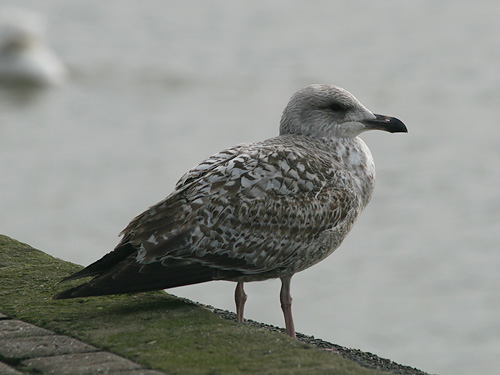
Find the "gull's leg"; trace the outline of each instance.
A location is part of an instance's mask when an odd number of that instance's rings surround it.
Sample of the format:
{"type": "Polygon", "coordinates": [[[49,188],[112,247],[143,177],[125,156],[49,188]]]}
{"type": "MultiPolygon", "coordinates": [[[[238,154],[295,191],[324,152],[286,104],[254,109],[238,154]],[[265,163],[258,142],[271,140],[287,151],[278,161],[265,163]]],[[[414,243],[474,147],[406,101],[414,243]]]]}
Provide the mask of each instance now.
{"type": "Polygon", "coordinates": [[[237,321],[241,323],[242,321],[243,323],[244,310],[244,306],[247,299],[247,295],[245,292],[243,287],[244,283],[244,282],[239,281],[241,282],[237,282],[237,285],[235,291],[236,312],[237,316],[237,321]]]}
{"type": "Polygon", "coordinates": [[[280,298],[281,306],[284,316],[287,334],[294,339],[296,336],[293,320],[291,307],[292,303],[292,298],[290,294],[290,288],[291,276],[281,277],[282,284],[280,294],[280,298]]]}

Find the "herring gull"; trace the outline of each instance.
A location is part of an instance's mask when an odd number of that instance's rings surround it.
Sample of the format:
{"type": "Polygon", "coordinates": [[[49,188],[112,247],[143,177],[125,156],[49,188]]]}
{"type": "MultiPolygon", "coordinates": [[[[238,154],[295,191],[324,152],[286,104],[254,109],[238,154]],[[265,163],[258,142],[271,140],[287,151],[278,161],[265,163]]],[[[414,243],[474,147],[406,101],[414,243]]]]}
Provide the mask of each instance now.
{"type": "Polygon", "coordinates": [[[301,89],[292,96],[282,115],[279,136],[261,142],[237,145],[211,156],[186,173],[177,183],[173,193],[132,220],[122,232],[122,239],[114,250],[82,270],[68,277],[64,281],[90,276],[95,277],[85,283],[57,294],[53,298],[58,299],[149,291],[217,280],[237,281],[235,296],[237,319],[241,323],[247,297],[243,287],[245,282],[281,278],[280,300],[288,335],[295,337],[291,308],[290,284],[292,276],[324,259],[339,247],[372,195],[375,181],[374,161],[368,147],[358,136],[362,132],[375,129],[391,132],[407,132],[405,125],[396,118],[372,113],[347,91],[336,86],[314,84],[301,89]]]}

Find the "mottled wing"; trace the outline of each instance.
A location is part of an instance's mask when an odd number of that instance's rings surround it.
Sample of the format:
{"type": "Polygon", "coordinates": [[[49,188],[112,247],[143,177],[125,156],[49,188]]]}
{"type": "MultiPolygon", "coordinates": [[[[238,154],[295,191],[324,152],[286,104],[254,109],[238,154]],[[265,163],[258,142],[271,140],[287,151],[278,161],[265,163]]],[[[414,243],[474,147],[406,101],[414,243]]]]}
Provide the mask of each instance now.
{"type": "Polygon", "coordinates": [[[264,142],[230,149],[193,169],[180,180],[174,193],[133,220],[123,232],[123,239],[117,249],[128,245],[137,250],[90,282],[93,289],[124,290],[119,285],[126,284],[129,291],[134,291],[165,288],[217,279],[235,279],[256,280],[290,274],[306,268],[322,259],[337,247],[349,230],[360,210],[361,204],[340,167],[327,158],[312,152],[295,141],[284,138],[276,138],[264,142]],[[334,231],[340,233],[331,241],[329,234],[334,231]]]}
{"type": "Polygon", "coordinates": [[[141,243],[145,241],[145,236],[149,233],[153,234],[161,231],[164,235],[168,237],[168,233],[172,234],[176,232],[176,226],[186,221],[186,210],[188,202],[179,193],[184,187],[198,178],[203,174],[208,172],[221,164],[225,163],[237,155],[245,145],[236,145],[211,156],[182,176],[176,185],[175,191],[162,201],[151,207],[133,219],[128,225],[120,234],[123,238],[113,251],[107,254],[102,258],[78,272],[63,279],[60,283],[85,277],[103,274],[114,268],[128,257],[132,255],[142,248],[141,243]],[[136,247],[132,245],[131,240],[135,238],[134,243],[136,247]]]}

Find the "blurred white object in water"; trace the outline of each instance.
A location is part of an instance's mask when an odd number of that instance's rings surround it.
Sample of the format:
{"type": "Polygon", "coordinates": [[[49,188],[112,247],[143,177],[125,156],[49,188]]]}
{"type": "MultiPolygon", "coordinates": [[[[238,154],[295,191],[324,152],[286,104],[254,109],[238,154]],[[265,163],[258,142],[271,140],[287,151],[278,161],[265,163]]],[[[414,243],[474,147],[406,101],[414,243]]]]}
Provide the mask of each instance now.
{"type": "Polygon", "coordinates": [[[45,40],[45,25],[42,19],[38,16],[29,12],[18,10],[5,10],[0,13],[0,84],[19,85],[52,86],[60,85],[65,81],[66,69],[58,58],[47,46],[45,40]]]}

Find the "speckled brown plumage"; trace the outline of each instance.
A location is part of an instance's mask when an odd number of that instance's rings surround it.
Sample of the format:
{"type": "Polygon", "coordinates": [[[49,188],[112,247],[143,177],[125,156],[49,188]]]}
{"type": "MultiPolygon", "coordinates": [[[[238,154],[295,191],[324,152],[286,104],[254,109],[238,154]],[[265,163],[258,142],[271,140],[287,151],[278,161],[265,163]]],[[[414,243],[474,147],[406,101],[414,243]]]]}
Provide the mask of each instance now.
{"type": "MultiPolygon", "coordinates": [[[[288,285],[282,293],[282,305],[291,304],[288,290],[291,276],[317,263],[332,253],[342,242],[372,195],[375,179],[374,163],[368,148],[356,134],[372,128],[394,132],[407,130],[399,120],[371,113],[346,91],[335,86],[313,85],[301,90],[293,96],[282,117],[280,136],[260,142],[235,146],[213,155],[185,174],[178,182],[173,193],[132,220],[122,233],[123,238],[114,251],[68,279],[95,276],[93,280],[59,294],[53,298],[64,298],[154,290],[215,280],[239,281],[236,298],[242,320],[244,300],[243,282],[281,277],[288,285]]],[[[290,335],[295,335],[290,311],[285,313],[290,335]]]]}

